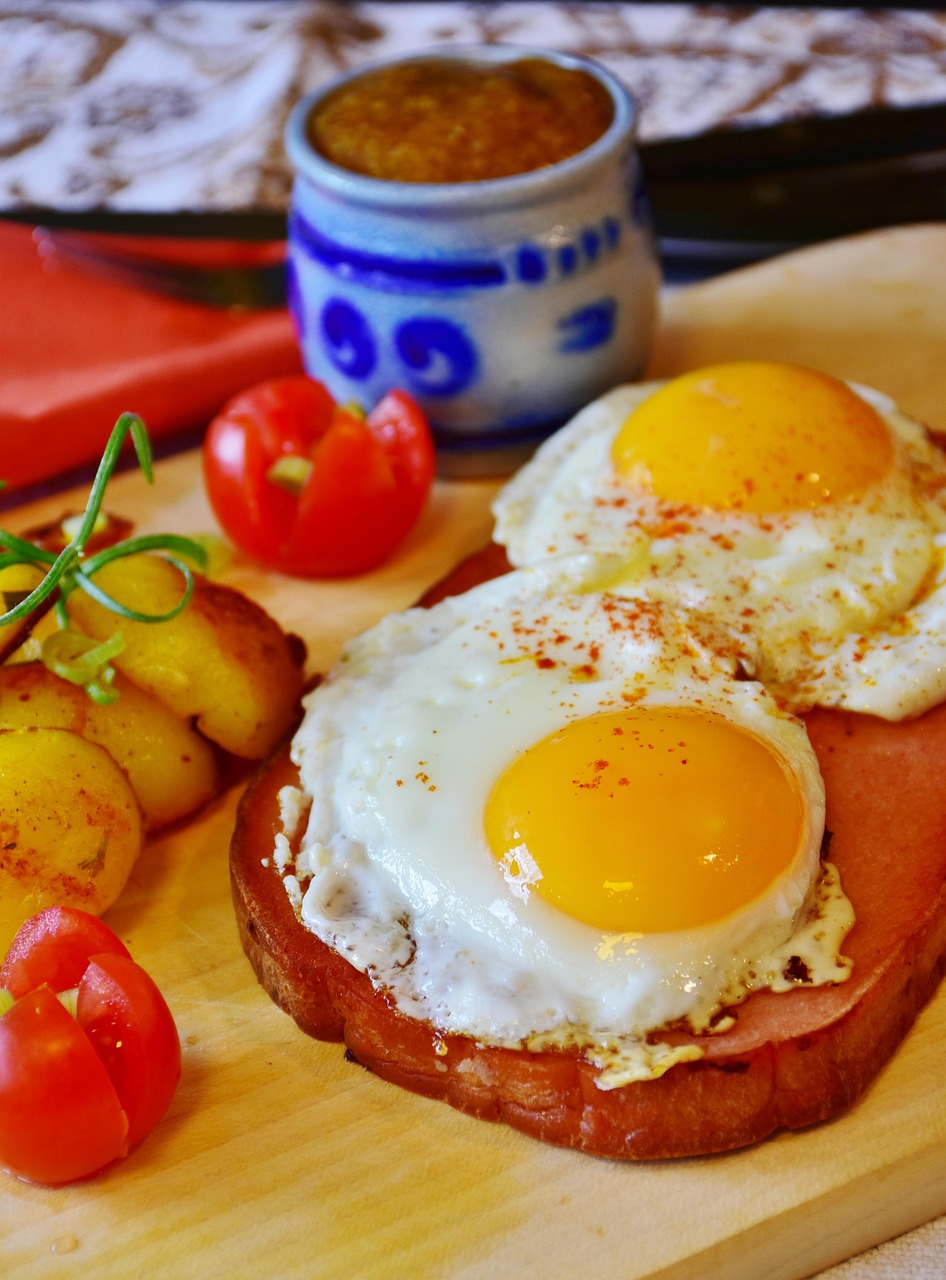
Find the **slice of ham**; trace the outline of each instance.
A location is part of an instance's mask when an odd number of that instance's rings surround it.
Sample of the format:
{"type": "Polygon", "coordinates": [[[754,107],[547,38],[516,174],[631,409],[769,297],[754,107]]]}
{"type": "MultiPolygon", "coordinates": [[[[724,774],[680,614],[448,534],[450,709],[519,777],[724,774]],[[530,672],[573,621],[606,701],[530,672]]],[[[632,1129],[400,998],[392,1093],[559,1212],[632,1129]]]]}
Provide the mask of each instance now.
{"type": "MultiPolygon", "coordinates": [[[[704,1048],[703,1058],[671,1067],[661,1078],[606,1091],[596,1086],[597,1071],[574,1052],[535,1053],[480,1046],[463,1036],[440,1036],[433,1027],[400,1014],[381,991],[300,924],[270,857],[278,824],[278,789],[298,779],[285,749],[258,774],[241,802],[231,853],[231,878],[236,915],[244,948],[263,987],[303,1030],[319,1039],[344,1040],[351,1056],[381,1077],[485,1119],[500,1120],[549,1142],[612,1158],[637,1159],[706,1154],[750,1144],[781,1128],[798,1128],[828,1118],[854,1103],[879,1073],[936,987],[946,965],[946,784],[941,763],[946,757],[945,704],[910,722],[894,724],[857,714],[816,710],[805,720],[826,781],[830,853],[858,919],[844,946],[853,963],[852,977],[841,985],[753,995],[736,1009],[732,1029],[711,1036],[689,1037],[704,1048]]],[[[503,570],[496,549],[472,561],[425,598],[426,604],[503,570]]]]}

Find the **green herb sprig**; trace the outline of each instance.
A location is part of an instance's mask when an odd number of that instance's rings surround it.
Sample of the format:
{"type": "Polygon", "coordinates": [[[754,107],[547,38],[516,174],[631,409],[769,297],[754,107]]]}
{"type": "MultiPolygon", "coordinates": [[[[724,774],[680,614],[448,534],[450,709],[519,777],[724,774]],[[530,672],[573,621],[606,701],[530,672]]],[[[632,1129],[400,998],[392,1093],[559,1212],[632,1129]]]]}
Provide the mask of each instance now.
{"type": "Polygon", "coordinates": [[[114,425],[95,476],[86,506],[69,541],[58,555],[28,540],[0,529],[0,570],[15,565],[31,565],[45,572],[42,582],[0,616],[0,626],[27,618],[58,591],[53,607],[61,631],[46,638],[42,660],[61,677],[83,685],[93,701],[107,703],[119,696],[112,686],[115,673],[110,661],[124,645],[118,634],[105,641],[95,641],[71,629],[66,601],[74,590],[81,589],[100,605],[126,619],[150,624],[172,620],[187,606],[195,588],[190,564],[206,569],[207,551],[199,541],[174,534],[154,534],[127,538],[90,555],[85,548],[96,530],[106,489],[126,439],[130,434],[141,470],[149,484],[153,483],[152,451],[144,422],[137,414],[123,413],[114,425]],[[94,581],[94,576],[105,564],[125,556],[157,550],[180,571],[183,581],[182,595],[175,607],[163,613],[149,614],[130,608],[107,593],[94,581]]]}

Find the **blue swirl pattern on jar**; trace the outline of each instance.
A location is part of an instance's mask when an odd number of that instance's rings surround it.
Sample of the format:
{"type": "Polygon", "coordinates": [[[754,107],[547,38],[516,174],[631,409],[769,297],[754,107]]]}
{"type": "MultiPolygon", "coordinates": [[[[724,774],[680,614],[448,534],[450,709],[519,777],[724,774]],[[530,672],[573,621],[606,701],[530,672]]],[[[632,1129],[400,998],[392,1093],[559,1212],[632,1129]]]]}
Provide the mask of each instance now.
{"type": "MultiPolygon", "coordinates": [[[[378,181],[338,169],[312,152],[305,138],[305,120],[320,94],[299,103],[287,130],[287,144],[297,171],[289,223],[289,299],[307,370],[327,384],[337,399],[372,404],[394,385],[408,389],[423,405],[433,426],[442,472],[465,475],[509,471],[542,439],[598,394],[640,374],[649,348],[654,320],[658,273],[633,136],[633,107],[608,74],[579,58],[541,54],[592,70],[606,81],[615,99],[615,122],[599,142],[567,161],[512,178],[441,186],[378,181]]],[[[484,53],[491,61],[529,56],[529,51],[488,46],[484,53]]]]}

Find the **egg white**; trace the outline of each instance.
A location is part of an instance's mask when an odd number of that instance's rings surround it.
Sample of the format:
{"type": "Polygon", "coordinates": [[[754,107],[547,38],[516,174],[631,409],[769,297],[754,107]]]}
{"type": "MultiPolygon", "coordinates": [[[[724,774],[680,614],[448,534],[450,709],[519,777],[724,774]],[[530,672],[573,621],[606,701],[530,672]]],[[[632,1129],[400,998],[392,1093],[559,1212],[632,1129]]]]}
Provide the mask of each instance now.
{"type": "Polygon", "coordinates": [[[741,677],[710,622],[652,601],[624,600],[566,589],[589,572],[583,556],[565,565],[519,571],[427,609],[392,615],[348,645],[338,666],[310,697],[292,751],[310,807],[301,846],[293,860],[287,843],[302,810],[297,792],[285,797],[289,819],[276,856],[305,925],[388,992],[401,1010],[438,1028],[500,1045],[578,1044],[605,1070],[603,1087],[657,1074],[696,1051],[647,1042],[651,1032],[679,1020],[704,1029],[719,1009],[760,986],[785,987],[788,958],[800,954],[815,981],[841,981],[848,972],[838,947],[851,921],[850,907],[830,873],[823,878],[820,857],[825,797],[817,762],[801,722],[779,709],[762,685],[741,677]],[[725,717],[767,741],[793,772],[805,801],[806,836],[788,873],[744,909],[700,929],[650,935],[604,934],[507,882],[485,839],[483,811],[495,779],[510,760],[566,721],[624,705],[629,693],[637,705],[699,706],[725,717]]]}
{"type": "Polygon", "coordinates": [[[586,588],[649,595],[712,614],[729,630],[731,648],[743,665],[797,711],[816,705],[844,707],[895,719],[921,712],[946,697],[946,576],[942,550],[946,528],[946,460],[920,425],[899,411],[889,397],[866,387],[853,388],[879,411],[894,441],[895,464],[886,478],[862,497],[808,511],[764,515],[675,507],[621,479],[611,466],[610,445],[630,411],[661,384],[622,386],[590,405],[545,444],[496,496],[496,537],[517,567],[579,552],[591,553],[586,588]]]}

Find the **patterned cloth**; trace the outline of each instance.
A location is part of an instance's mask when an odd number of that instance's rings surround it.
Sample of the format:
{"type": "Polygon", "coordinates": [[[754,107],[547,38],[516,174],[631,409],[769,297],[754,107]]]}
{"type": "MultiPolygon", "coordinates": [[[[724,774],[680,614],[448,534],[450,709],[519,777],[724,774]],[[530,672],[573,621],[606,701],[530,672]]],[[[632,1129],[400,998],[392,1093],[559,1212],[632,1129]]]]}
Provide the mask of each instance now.
{"type": "Polygon", "coordinates": [[[500,41],[582,52],[598,58],[623,79],[639,101],[641,140],[690,136],[720,125],[769,123],[799,117],[847,112],[872,105],[913,105],[946,100],[946,10],[808,9],[641,3],[332,3],[325,0],[83,0],[8,0],[0,5],[0,208],[31,204],[73,209],[103,206],[126,210],[283,208],[290,179],[282,147],[282,127],[294,100],[346,69],[392,53],[454,42],[500,41]]]}

